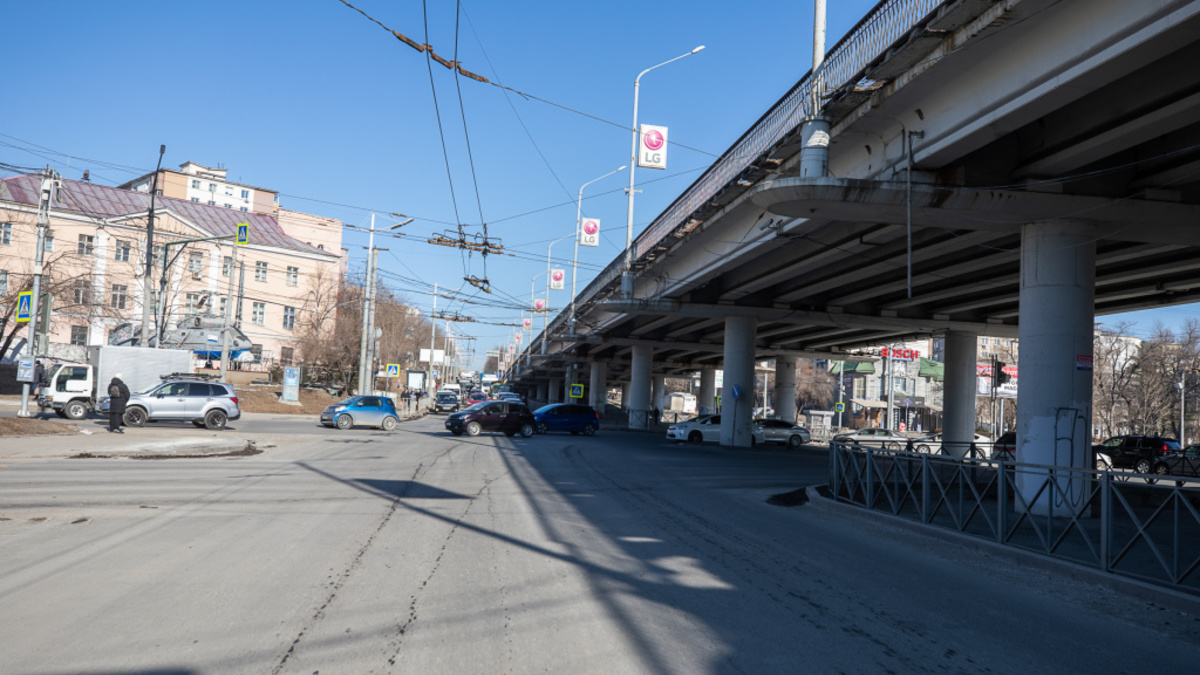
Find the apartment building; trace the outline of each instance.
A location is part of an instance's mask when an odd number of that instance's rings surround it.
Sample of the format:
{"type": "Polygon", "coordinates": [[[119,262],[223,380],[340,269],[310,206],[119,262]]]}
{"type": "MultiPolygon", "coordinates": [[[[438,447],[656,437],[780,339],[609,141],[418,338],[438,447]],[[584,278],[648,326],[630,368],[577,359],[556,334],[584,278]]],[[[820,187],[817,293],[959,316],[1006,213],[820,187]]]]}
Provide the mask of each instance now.
{"type": "MultiPolygon", "coordinates": [[[[179,170],[163,169],[158,170],[157,195],[238,211],[274,215],[279,209],[279,197],[277,192],[228,180],[228,169],[206,167],[190,161],[181,164],[179,170]]],[[[148,194],[154,185],[155,174],[151,172],[118,187],[148,194]]]]}
{"type": "MultiPolygon", "coordinates": [[[[164,259],[169,263],[165,301],[168,327],[191,315],[222,315],[227,309],[236,312],[241,287],[241,328],[262,351],[261,367],[296,361],[302,329],[313,320],[332,331],[334,298],[346,265],[340,221],[281,209],[276,216],[163,195],[155,203],[154,288],[158,288],[164,259]],[[234,235],[239,222],[249,224],[250,245],[236,246],[229,240],[170,245],[181,240],[234,235]]],[[[79,359],[85,345],[106,343],[117,325],[140,321],[145,300],[142,284],[150,194],[65,179],[51,210],[45,249],[44,289],[54,295],[49,353],[79,359]]],[[[35,258],[37,212],[41,175],[23,175],[0,179],[0,303],[11,302],[31,277],[35,258]]],[[[0,359],[11,360],[24,348],[20,340],[0,359]]],[[[157,289],[149,299],[152,309],[159,312],[157,289]]]]}

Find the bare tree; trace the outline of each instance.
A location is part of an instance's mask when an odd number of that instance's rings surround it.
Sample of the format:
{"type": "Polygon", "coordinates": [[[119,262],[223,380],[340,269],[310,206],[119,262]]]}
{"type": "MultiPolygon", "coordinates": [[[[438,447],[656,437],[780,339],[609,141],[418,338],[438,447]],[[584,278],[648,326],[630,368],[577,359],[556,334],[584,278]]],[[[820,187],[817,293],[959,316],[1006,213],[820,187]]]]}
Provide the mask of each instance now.
{"type": "Polygon", "coordinates": [[[836,377],[825,369],[816,367],[816,362],[811,359],[799,359],[797,363],[796,375],[795,404],[798,410],[804,410],[809,408],[828,409],[835,399],[837,382],[836,377]]]}

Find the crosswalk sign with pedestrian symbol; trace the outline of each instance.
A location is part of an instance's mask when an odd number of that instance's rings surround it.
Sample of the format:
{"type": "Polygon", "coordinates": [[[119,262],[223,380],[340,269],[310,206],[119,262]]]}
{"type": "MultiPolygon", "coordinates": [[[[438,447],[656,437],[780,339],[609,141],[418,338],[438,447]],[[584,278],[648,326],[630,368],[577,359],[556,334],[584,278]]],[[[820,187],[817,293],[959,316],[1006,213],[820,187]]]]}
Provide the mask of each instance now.
{"type": "Polygon", "coordinates": [[[399,372],[400,368],[398,364],[387,364],[387,377],[399,377],[399,372]]]}
{"type": "Polygon", "coordinates": [[[27,322],[31,320],[32,312],[32,291],[28,292],[22,292],[18,294],[17,322],[27,322]]]}
{"type": "Polygon", "coordinates": [[[237,236],[236,243],[239,245],[248,245],[248,231],[249,227],[248,223],[239,223],[237,226],[237,236]]]}
{"type": "Polygon", "coordinates": [[[569,398],[579,399],[583,398],[584,394],[584,385],[580,384],[570,384],[569,398]]]}

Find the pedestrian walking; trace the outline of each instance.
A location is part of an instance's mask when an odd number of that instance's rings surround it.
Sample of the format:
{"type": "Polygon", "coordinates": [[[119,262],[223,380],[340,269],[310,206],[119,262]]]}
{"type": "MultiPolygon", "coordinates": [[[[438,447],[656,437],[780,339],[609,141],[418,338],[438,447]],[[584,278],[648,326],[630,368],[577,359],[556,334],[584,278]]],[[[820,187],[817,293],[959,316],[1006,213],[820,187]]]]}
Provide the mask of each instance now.
{"type": "Polygon", "coordinates": [[[116,373],[108,386],[109,404],[109,425],[108,432],[113,433],[123,433],[121,426],[126,404],[130,396],[129,389],[122,380],[120,373],[116,373]]]}

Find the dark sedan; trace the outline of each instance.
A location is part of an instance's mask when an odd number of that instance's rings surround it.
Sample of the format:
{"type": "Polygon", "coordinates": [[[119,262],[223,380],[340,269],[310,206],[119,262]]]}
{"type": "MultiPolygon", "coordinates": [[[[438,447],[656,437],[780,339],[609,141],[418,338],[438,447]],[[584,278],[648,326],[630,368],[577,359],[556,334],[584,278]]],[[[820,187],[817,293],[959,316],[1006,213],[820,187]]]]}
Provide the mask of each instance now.
{"type": "Polygon", "coordinates": [[[456,436],[464,434],[475,436],[482,432],[501,432],[510,437],[518,434],[527,438],[535,433],[535,419],[526,406],[518,402],[502,401],[486,401],[450,415],[445,420],[445,428],[456,436]]]}

